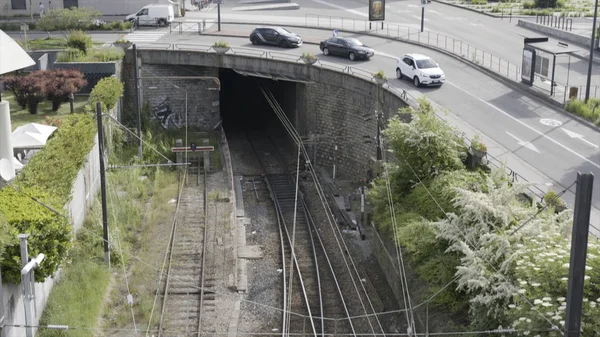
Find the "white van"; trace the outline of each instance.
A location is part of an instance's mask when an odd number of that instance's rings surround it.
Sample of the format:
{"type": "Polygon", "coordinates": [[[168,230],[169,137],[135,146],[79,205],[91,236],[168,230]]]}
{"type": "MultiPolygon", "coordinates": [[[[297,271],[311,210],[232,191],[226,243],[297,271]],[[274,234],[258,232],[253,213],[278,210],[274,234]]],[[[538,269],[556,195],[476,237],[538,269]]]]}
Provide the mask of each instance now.
{"type": "Polygon", "coordinates": [[[172,5],[164,5],[146,5],[136,13],[127,16],[125,20],[131,22],[135,22],[137,21],[139,25],[151,25],[166,26],[171,24],[174,20],[174,11],[172,5]]]}

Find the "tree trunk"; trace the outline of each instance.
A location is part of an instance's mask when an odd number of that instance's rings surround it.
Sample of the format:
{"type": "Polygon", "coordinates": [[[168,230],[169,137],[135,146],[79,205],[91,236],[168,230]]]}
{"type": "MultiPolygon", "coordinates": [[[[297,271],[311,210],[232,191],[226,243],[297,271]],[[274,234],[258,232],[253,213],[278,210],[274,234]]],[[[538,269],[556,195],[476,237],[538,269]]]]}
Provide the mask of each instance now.
{"type": "Polygon", "coordinates": [[[31,114],[37,114],[39,102],[39,100],[37,96],[31,95],[33,96],[29,96],[27,102],[28,110],[30,113],[31,114]]]}
{"type": "Polygon", "coordinates": [[[57,111],[60,107],[64,99],[63,97],[53,97],[51,101],[52,101],[52,111],[57,111]]]}

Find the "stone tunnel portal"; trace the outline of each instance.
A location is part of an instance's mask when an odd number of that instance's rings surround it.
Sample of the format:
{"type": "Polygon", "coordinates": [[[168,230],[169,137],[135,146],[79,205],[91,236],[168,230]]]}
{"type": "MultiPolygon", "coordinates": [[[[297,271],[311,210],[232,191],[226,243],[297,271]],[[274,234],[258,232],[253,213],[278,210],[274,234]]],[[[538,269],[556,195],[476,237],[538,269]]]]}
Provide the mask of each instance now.
{"type": "Polygon", "coordinates": [[[287,133],[261,89],[272,94],[292,123],[295,125],[296,103],[296,95],[297,85],[303,84],[289,81],[277,80],[254,76],[230,69],[219,69],[219,77],[222,85],[220,93],[220,109],[223,126],[227,133],[255,131],[276,131],[277,135],[282,136],[287,133]]]}

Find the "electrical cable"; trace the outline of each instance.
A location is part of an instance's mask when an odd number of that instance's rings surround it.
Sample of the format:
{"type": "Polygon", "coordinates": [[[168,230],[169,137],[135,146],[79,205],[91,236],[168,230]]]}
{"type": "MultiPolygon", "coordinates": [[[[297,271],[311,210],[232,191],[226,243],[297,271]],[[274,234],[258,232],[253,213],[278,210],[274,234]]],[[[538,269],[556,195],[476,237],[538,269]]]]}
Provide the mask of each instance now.
{"type": "MultiPolygon", "coordinates": [[[[448,221],[452,221],[451,220],[443,208],[431,193],[427,187],[422,181],[403,154],[404,153],[398,152],[419,182],[424,188],[427,193],[432,199],[437,206],[443,213],[448,221]]],[[[537,313],[554,328],[556,325],[537,309],[535,307],[524,295],[517,292],[517,294],[523,298],[537,313]]],[[[488,260],[481,256],[477,256],[484,261],[498,274],[507,282],[512,284],[503,274],[499,272],[497,268],[488,260]]],[[[466,243],[471,244],[474,254],[478,255],[476,248],[478,247],[474,243],[473,244],[465,233],[461,233],[465,239],[466,243]]]]}
{"type": "MultiPolygon", "coordinates": [[[[344,251],[348,252],[350,251],[339,228],[333,224],[332,217],[333,217],[333,213],[325,198],[324,191],[316,174],[308,155],[300,136],[279,105],[273,94],[269,90],[265,91],[259,83],[259,86],[263,94],[286,129],[294,141],[302,148],[307,164],[310,168],[309,171],[314,182],[323,207],[327,216],[329,224],[333,231],[338,233],[345,248],[345,250],[341,247],[339,238],[334,235],[335,238],[347,268],[349,271],[351,270],[345,256],[344,251]]],[[[351,280],[355,289],[359,295],[358,298],[366,315],[367,311],[357,286],[355,278],[350,271],[351,280]]],[[[375,312],[374,308],[367,291],[363,283],[359,282],[360,283],[366,298],[373,312],[375,312]]],[[[360,277],[360,275],[352,257],[348,253],[348,257],[356,275],[360,277]]],[[[382,332],[385,332],[378,317],[374,316],[382,332]]],[[[370,320],[367,320],[374,334],[375,332],[374,328],[370,320]]]]}
{"type": "MultiPolygon", "coordinates": [[[[115,207],[112,207],[112,212],[114,225],[116,229],[115,235],[121,258],[121,264],[128,294],[127,299],[128,300],[131,312],[134,329],[137,335],[137,327],[133,305],[133,298],[131,298],[131,302],[129,301],[129,297],[132,296],[129,284],[129,280],[127,274],[125,266],[125,262],[123,254],[123,251],[120,239],[120,232],[115,207]]],[[[113,184],[110,184],[112,189],[119,204],[121,203],[120,199],[116,190],[113,184]]],[[[108,193],[109,201],[112,205],[115,205],[111,193],[108,193]]]]}
{"type": "MultiPolygon", "coordinates": [[[[527,330],[505,329],[497,329],[495,330],[467,331],[443,332],[413,335],[413,337],[423,336],[424,337],[428,336],[469,335],[491,335],[496,334],[501,336],[505,334],[520,334],[518,335],[551,332],[556,332],[556,330],[552,329],[527,330]]],[[[23,328],[29,328],[55,330],[99,331],[106,332],[134,332],[134,329],[114,328],[102,328],[75,326],[45,324],[31,325],[9,324],[5,324],[4,327],[23,328]]],[[[281,334],[277,332],[237,332],[237,335],[247,336],[277,336],[281,334]]],[[[393,333],[381,334],[377,333],[366,336],[379,336],[410,337],[411,335],[404,333],[393,333]]],[[[211,332],[211,335],[220,336],[225,336],[229,334],[229,332],[211,332]]],[[[306,336],[301,332],[299,333],[290,333],[289,336],[306,336]]],[[[338,333],[335,336],[352,336],[350,333],[338,333]]],[[[159,331],[157,330],[151,330],[151,332],[156,333],[159,331]]],[[[188,331],[191,333],[198,333],[198,331],[188,331]]],[[[172,331],[168,329],[164,331],[169,333],[172,331]]]]}
{"type": "Polygon", "coordinates": [[[573,186],[576,185],[577,181],[574,181],[574,182],[562,191],[554,196],[551,202],[546,201],[546,202],[545,206],[540,209],[533,215],[525,221],[510,233],[511,237],[513,235],[525,226],[532,220],[535,218],[545,210],[552,204],[552,202],[556,201],[573,186]]]}

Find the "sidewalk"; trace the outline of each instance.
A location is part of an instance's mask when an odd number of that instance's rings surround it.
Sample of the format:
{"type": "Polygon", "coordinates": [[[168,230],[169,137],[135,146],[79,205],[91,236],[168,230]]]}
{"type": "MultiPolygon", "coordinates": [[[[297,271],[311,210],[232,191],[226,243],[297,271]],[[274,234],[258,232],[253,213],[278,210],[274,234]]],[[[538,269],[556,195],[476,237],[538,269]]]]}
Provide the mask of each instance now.
{"type": "MultiPolygon", "coordinates": [[[[432,102],[438,111],[437,115],[441,118],[461,131],[467,138],[472,139],[475,135],[479,135],[488,148],[488,154],[494,159],[490,158],[490,167],[494,168],[504,164],[509,172],[510,170],[516,173],[516,180],[522,183],[526,183],[531,184],[530,188],[537,202],[540,202],[544,195],[548,190],[552,190],[557,193],[568,187],[558,185],[551,179],[532,166],[526,163],[517,156],[494,140],[481,134],[479,131],[466,122],[454,115],[444,113],[445,109],[434,102],[432,102]]],[[[227,29],[220,32],[216,32],[216,27],[212,27],[202,35],[218,36],[241,37],[247,36],[247,30],[237,30],[227,29]]],[[[590,228],[590,232],[600,238],[600,209],[592,208],[591,223],[594,228],[590,228]]],[[[572,208],[575,201],[574,187],[563,195],[562,199],[572,208]]],[[[306,44],[318,44],[321,38],[302,36],[306,44]]],[[[576,173],[573,171],[573,180],[576,180],[576,173]]]]}

